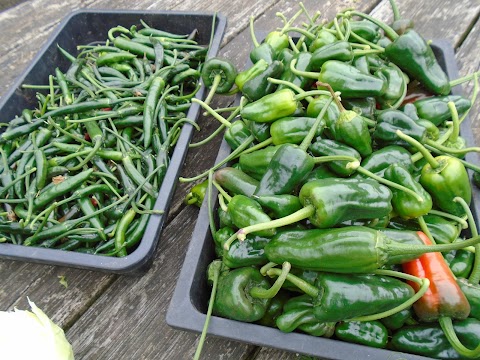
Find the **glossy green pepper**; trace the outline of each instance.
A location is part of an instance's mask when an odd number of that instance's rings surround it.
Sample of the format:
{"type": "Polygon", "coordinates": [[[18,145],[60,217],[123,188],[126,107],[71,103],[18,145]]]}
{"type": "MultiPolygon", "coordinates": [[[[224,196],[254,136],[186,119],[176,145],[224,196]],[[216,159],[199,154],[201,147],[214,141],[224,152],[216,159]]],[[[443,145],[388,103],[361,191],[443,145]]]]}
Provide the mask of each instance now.
{"type": "Polygon", "coordinates": [[[234,150],[240,146],[252,136],[251,132],[245,123],[241,120],[236,120],[229,126],[224,135],[225,140],[232,150],[234,150]]]}
{"type": "Polygon", "coordinates": [[[451,113],[447,105],[450,101],[454,102],[456,108],[459,115],[461,115],[470,109],[471,105],[471,101],[470,100],[458,95],[449,95],[445,96],[434,96],[418,100],[413,103],[417,110],[419,117],[430,121],[437,126],[447,121],[452,119],[451,113]]]}
{"type": "Polygon", "coordinates": [[[305,269],[349,274],[356,273],[367,273],[377,269],[387,264],[392,264],[392,258],[401,263],[410,261],[425,253],[438,251],[443,252],[461,248],[480,242],[480,237],[475,237],[465,241],[442,245],[421,245],[403,244],[388,238],[380,231],[362,226],[348,226],[340,228],[284,231],[274,236],[264,249],[268,260],[279,264],[287,261],[294,267],[305,269]]]}
{"type": "Polygon", "coordinates": [[[274,61],[276,57],[276,53],[273,47],[269,44],[265,42],[261,44],[260,44],[253,49],[250,53],[249,55],[250,59],[254,64],[261,60],[265,61],[269,64],[270,64],[274,61]]]}
{"type": "MultiPolygon", "coordinates": [[[[362,160],[361,165],[362,167],[379,176],[383,176],[386,169],[392,164],[400,164],[404,166],[409,172],[413,172],[414,168],[414,165],[411,158],[411,154],[404,148],[400,146],[394,145],[390,145],[382,148],[374,152],[370,155],[362,160]]],[[[358,176],[364,176],[359,174],[358,176]]]]}
{"type": "MultiPolygon", "coordinates": [[[[230,214],[225,210],[220,207],[218,207],[217,212],[219,222],[219,226],[220,228],[229,227],[235,227],[234,223],[232,221],[230,214]]],[[[232,232],[227,238],[232,235],[234,234],[232,232]]],[[[218,233],[220,230],[217,231],[217,232],[218,233]]]]}
{"type": "Polygon", "coordinates": [[[339,118],[334,124],[334,135],[336,140],[352,147],[358,151],[362,157],[366,157],[372,153],[372,139],[367,125],[360,115],[358,115],[355,111],[349,110],[341,109],[339,118]]]}
{"type": "MultiPolygon", "coordinates": [[[[232,243],[228,250],[223,250],[221,255],[223,263],[230,268],[237,268],[251,266],[261,266],[267,263],[268,261],[264,253],[264,247],[269,242],[269,238],[251,234],[243,241],[236,241],[232,243]]],[[[223,242],[220,244],[222,249],[224,242],[229,238],[222,237],[223,242]]],[[[233,231],[230,235],[233,235],[233,231]]]]}
{"type": "Polygon", "coordinates": [[[397,330],[401,328],[406,325],[411,325],[417,322],[413,318],[413,313],[411,308],[408,308],[387,317],[380,319],[383,325],[385,325],[388,329],[393,330],[397,330]]]}
{"type": "Polygon", "coordinates": [[[330,170],[325,164],[321,164],[317,166],[303,179],[301,183],[302,187],[305,183],[315,180],[329,178],[335,178],[338,176],[330,170]]]}
{"type": "MultiPolygon", "coordinates": [[[[362,20],[360,21],[349,21],[351,31],[365,40],[375,43],[379,40],[381,34],[379,26],[369,21],[362,20]]],[[[356,42],[354,38],[352,38],[351,41],[356,42]]]]}
{"type": "Polygon", "coordinates": [[[317,279],[315,286],[320,290],[319,298],[315,299],[314,314],[316,319],[325,322],[333,322],[349,320],[356,317],[374,314],[389,310],[403,303],[414,295],[414,290],[406,283],[398,279],[386,276],[365,274],[344,274],[322,273],[317,279]]]}
{"type": "MultiPolygon", "coordinates": [[[[329,134],[329,137],[334,138],[335,134],[335,130],[334,125],[338,119],[340,114],[340,110],[335,102],[331,102],[328,106],[327,110],[323,118],[325,122],[326,126],[326,130],[329,134]]],[[[309,103],[307,107],[306,114],[309,117],[316,118],[331,99],[328,95],[321,95],[316,97],[309,103]]]]}
{"type": "Polygon", "coordinates": [[[255,190],[258,185],[258,181],[242,171],[242,170],[231,167],[225,167],[215,171],[214,176],[215,181],[223,188],[233,195],[244,195],[248,197],[252,196],[255,190]]]}
{"type": "Polygon", "coordinates": [[[346,99],[342,99],[342,103],[347,110],[352,110],[356,112],[360,115],[369,119],[374,119],[375,117],[377,100],[373,97],[364,97],[366,98],[346,99]]]}
{"type": "Polygon", "coordinates": [[[379,321],[366,321],[362,322],[356,321],[350,321],[348,322],[343,322],[336,325],[335,330],[335,334],[337,338],[343,341],[379,348],[386,348],[388,337],[388,332],[385,326],[379,321]]]}
{"type": "Polygon", "coordinates": [[[273,218],[281,218],[289,215],[301,209],[302,205],[298,197],[294,195],[288,194],[283,194],[281,195],[271,195],[255,196],[254,198],[269,214],[273,218]]]}
{"type": "Polygon", "coordinates": [[[252,297],[250,292],[252,288],[257,287],[268,289],[270,285],[267,279],[256,269],[252,267],[244,267],[230,271],[226,274],[221,275],[219,279],[217,292],[213,307],[213,314],[230,319],[247,322],[253,322],[261,319],[265,314],[271,299],[264,299],[252,297]]]}
{"type": "Polygon", "coordinates": [[[289,40],[288,35],[279,31],[272,31],[267,34],[267,35],[264,40],[264,42],[268,44],[274,49],[275,53],[275,54],[279,54],[282,50],[288,48],[290,43],[289,44],[289,40]]]}
{"type": "MultiPolygon", "coordinates": [[[[411,353],[435,358],[446,359],[466,359],[456,352],[449,342],[440,326],[436,324],[420,325],[408,326],[403,328],[394,333],[391,339],[390,344],[393,350],[411,353]]],[[[480,340],[480,321],[472,318],[468,318],[460,321],[455,321],[453,324],[455,331],[460,341],[468,347],[473,348],[479,344],[480,340]]]]}
{"type": "Polygon", "coordinates": [[[272,298],[264,316],[258,321],[258,324],[271,327],[276,327],[276,319],[282,314],[285,303],[290,299],[290,295],[285,291],[281,291],[273,298],[272,298]]]}
{"type": "Polygon", "coordinates": [[[448,253],[444,255],[445,260],[454,275],[458,278],[464,278],[468,277],[473,267],[474,260],[475,256],[472,252],[465,250],[457,250],[448,253]]]}
{"type": "Polygon", "coordinates": [[[256,76],[246,81],[243,86],[242,91],[243,95],[250,101],[254,101],[258,100],[268,94],[272,93],[275,89],[277,85],[267,80],[270,78],[278,78],[282,73],[284,68],[282,62],[275,60],[262,72],[256,76]]]}
{"type": "Polygon", "coordinates": [[[243,89],[244,84],[251,79],[255,78],[263,72],[268,68],[268,63],[264,60],[260,60],[248,69],[242,72],[238,73],[235,79],[235,83],[239,90],[242,91],[243,89]]]}
{"type": "Polygon", "coordinates": [[[480,287],[478,284],[474,284],[470,283],[467,279],[463,278],[457,278],[457,282],[460,287],[462,291],[465,295],[469,303],[471,308],[469,317],[476,318],[474,319],[480,320],[480,287]]]}
{"type": "MultiPolygon", "coordinates": [[[[321,156],[340,155],[347,156],[355,158],[359,161],[361,161],[361,157],[359,153],[353,148],[333,140],[325,139],[318,139],[310,145],[309,150],[316,156],[321,156]]],[[[354,173],[355,169],[346,168],[349,161],[332,161],[326,163],[326,166],[336,174],[342,177],[347,177],[354,173]]]]}
{"type": "MultiPolygon", "coordinates": [[[[270,134],[274,145],[278,145],[287,143],[294,144],[300,144],[304,139],[315,122],[317,120],[313,117],[292,117],[288,117],[282,118],[272,123],[270,129],[270,134]]],[[[317,129],[316,136],[320,136],[323,132],[325,126],[319,126],[317,129]]]]}
{"type": "Polygon", "coordinates": [[[386,88],[386,84],[383,80],[371,75],[365,74],[353,66],[337,60],[330,60],[325,62],[322,66],[318,79],[320,82],[330,84],[334,91],[340,91],[342,98],[358,98],[371,96],[378,97],[382,96],[384,93],[386,88]]]}
{"type": "MultiPolygon", "coordinates": [[[[299,76],[293,73],[290,68],[290,62],[294,59],[296,62],[296,69],[303,71],[310,71],[310,67],[309,67],[312,56],[311,52],[300,52],[292,56],[292,57],[284,66],[284,71],[280,79],[293,84],[303,89],[308,90],[312,85],[314,80],[306,77],[299,76]]],[[[288,88],[288,86],[284,84],[280,84],[278,87],[278,90],[288,88]]]]}
{"type": "Polygon", "coordinates": [[[255,196],[268,195],[274,195],[287,194],[291,193],[300,182],[313,168],[315,164],[314,159],[304,150],[298,146],[291,144],[282,144],[275,153],[273,157],[254,194],[255,196]]]}
{"type": "Polygon", "coordinates": [[[378,103],[384,108],[398,107],[405,94],[406,94],[407,82],[403,73],[398,67],[394,66],[384,66],[375,71],[374,75],[384,80],[387,85],[384,93],[381,97],[377,98],[378,103]]]}
{"type": "Polygon", "coordinates": [[[281,315],[276,318],[276,326],[283,332],[291,332],[297,329],[314,336],[320,336],[329,337],[333,335],[335,323],[327,323],[321,322],[314,317],[314,306],[311,298],[307,295],[302,295],[290,299],[285,303],[283,311],[281,315]]]}
{"type": "MultiPolygon", "coordinates": [[[[236,195],[232,197],[227,206],[233,222],[239,229],[247,226],[271,221],[270,217],[265,213],[258,202],[244,195],[236,195]]],[[[275,234],[275,229],[267,229],[256,232],[256,235],[263,236],[271,236],[275,234]]]]}
{"type": "Polygon", "coordinates": [[[384,110],[377,117],[377,125],[373,134],[373,137],[377,143],[383,146],[388,145],[399,145],[404,147],[411,146],[397,136],[396,131],[400,130],[407,135],[422,143],[425,142],[427,133],[426,128],[420,125],[400,110],[384,110]]]}
{"type": "Polygon", "coordinates": [[[279,145],[275,146],[271,146],[248,153],[240,155],[239,160],[240,168],[246,173],[255,179],[260,180],[266,172],[271,161],[275,153],[276,153],[280,146],[279,145]]]}
{"type": "Polygon", "coordinates": [[[270,138],[270,124],[268,123],[260,123],[243,119],[243,121],[254,137],[257,142],[262,142],[270,138]]]}
{"type": "Polygon", "coordinates": [[[260,122],[272,122],[281,118],[292,115],[297,109],[297,100],[293,91],[289,89],[284,89],[267,95],[258,100],[245,105],[240,112],[240,116],[248,120],[260,122]]]}
{"type": "Polygon", "coordinates": [[[333,34],[325,29],[321,29],[316,35],[316,37],[309,46],[308,50],[311,53],[315,52],[318,49],[328,44],[338,41],[337,37],[333,34]]]}
{"type": "Polygon", "coordinates": [[[432,209],[432,199],[429,193],[422,187],[420,183],[416,181],[410,172],[402,166],[397,164],[391,164],[386,170],[383,177],[386,179],[402,185],[412,190],[424,200],[421,202],[416,198],[406,192],[392,188],[391,190],[393,194],[392,201],[393,210],[400,216],[404,218],[416,218],[420,216],[425,215],[432,209]]]}
{"type": "MultiPolygon", "coordinates": [[[[350,43],[346,41],[336,41],[319,48],[313,52],[307,71],[320,71],[324,63],[329,60],[336,60],[344,62],[350,62],[353,60],[354,54],[350,43]]],[[[299,69],[298,67],[295,68],[299,69]]]]}
{"type": "Polygon", "coordinates": [[[312,209],[309,219],[317,228],[328,228],[347,220],[360,219],[371,219],[380,218],[389,214],[392,210],[391,202],[392,194],[388,188],[371,179],[348,179],[328,178],[309,182],[302,186],[299,195],[300,200],[305,207],[309,205],[312,209]]]}

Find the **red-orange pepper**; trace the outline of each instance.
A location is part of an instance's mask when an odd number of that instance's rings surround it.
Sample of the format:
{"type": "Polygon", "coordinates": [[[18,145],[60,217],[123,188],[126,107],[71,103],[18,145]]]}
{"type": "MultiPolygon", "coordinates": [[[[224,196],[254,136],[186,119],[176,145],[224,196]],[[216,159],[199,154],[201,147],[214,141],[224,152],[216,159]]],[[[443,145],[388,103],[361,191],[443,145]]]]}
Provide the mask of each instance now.
{"type": "MultiPolygon", "coordinates": [[[[453,319],[464,319],[468,317],[470,312],[470,306],[467,299],[458,285],[453,274],[444,259],[441,253],[437,252],[427,253],[412,261],[402,264],[403,272],[422,278],[428,278],[430,281],[430,287],[426,292],[413,306],[415,312],[421,321],[435,321],[442,317],[449,317],[453,319]]],[[[422,241],[427,245],[432,245],[431,241],[423,232],[419,231],[418,234],[422,241]]],[[[415,282],[410,284],[417,292],[419,286],[415,282]]]]}

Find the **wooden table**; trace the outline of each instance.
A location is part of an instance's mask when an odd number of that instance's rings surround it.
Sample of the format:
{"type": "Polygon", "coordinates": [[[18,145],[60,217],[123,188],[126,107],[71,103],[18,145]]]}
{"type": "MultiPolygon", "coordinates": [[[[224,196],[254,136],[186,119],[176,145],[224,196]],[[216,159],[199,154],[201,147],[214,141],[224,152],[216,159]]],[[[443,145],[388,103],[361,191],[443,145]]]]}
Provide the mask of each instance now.
{"type": "MultiPolygon", "coordinates": [[[[182,201],[190,185],[179,183],[152,267],[141,277],[121,276],[61,267],[40,265],[13,261],[0,261],[0,310],[28,308],[26,297],[30,298],[64,329],[78,359],[187,359],[193,357],[199,335],[171,329],[165,322],[165,316],[198,213],[198,208],[183,205],[182,201]],[[61,276],[66,278],[69,287],[64,287],[59,280],[61,276]]],[[[149,1],[145,0],[61,0],[31,0],[0,13],[0,96],[4,94],[16,77],[20,75],[62,18],[78,8],[107,9],[178,10],[218,11],[228,17],[228,25],[220,55],[230,59],[241,68],[246,62],[250,40],[247,21],[251,15],[256,17],[255,25],[258,30],[270,30],[281,24],[275,12],[282,12],[288,17],[298,10],[297,2],[284,0],[245,0],[241,1],[219,0],[210,1],[178,0],[149,1]]],[[[454,46],[461,76],[480,69],[479,0],[397,0],[402,16],[413,19],[419,32],[427,39],[446,37],[454,46]]],[[[209,337],[203,351],[203,359],[297,359],[300,355],[251,345],[209,337]]],[[[311,11],[320,10],[324,18],[329,19],[337,12],[348,7],[354,7],[387,21],[391,20],[391,9],[387,0],[348,0],[324,1],[304,0],[305,7],[311,11]]],[[[192,176],[211,166],[221,139],[219,136],[209,147],[189,151],[181,176],[192,176]]],[[[479,100],[470,116],[478,145],[480,143],[479,100]]],[[[216,124],[202,117],[199,123],[206,132],[212,131],[216,124]]],[[[213,106],[226,106],[231,102],[231,98],[217,97],[213,106]]],[[[472,93],[472,85],[464,85],[465,96],[472,93]]],[[[205,135],[196,135],[196,140],[205,135]]]]}

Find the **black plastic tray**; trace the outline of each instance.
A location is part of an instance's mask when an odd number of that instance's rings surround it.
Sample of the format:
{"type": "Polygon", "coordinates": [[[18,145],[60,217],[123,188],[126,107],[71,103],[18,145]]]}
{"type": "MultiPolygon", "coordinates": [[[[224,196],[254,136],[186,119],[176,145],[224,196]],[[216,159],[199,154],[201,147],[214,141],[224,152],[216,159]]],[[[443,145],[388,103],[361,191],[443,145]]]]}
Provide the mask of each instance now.
{"type": "MultiPolygon", "coordinates": [[[[54,74],[55,66],[66,72],[70,64],[58,50],[57,44],[72,54],[77,54],[76,46],[97,41],[106,41],[109,28],[121,25],[128,28],[132,25],[140,26],[140,19],[153,27],[178,34],[191,33],[194,29],[198,30],[198,44],[209,45],[213,24],[215,28],[212,41],[207,57],[214,57],[218,52],[227,22],[225,17],[217,13],[177,12],[167,11],[121,11],[99,10],[81,10],[73,13],[64,19],[23,74],[17,80],[14,86],[0,101],[1,122],[9,122],[25,108],[33,108],[36,104],[35,91],[22,89],[21,84],[48,84],[48,76],[54,74]]],[[[164,222],[167,217],[170,204],[177,183],[179,172],[187,152],[193,129],[190,124],[186,124],[183,128],[173,153],[154,208],[164,210],[164,215],[151,215],[144,235],[137,249],[124,258],[109,257],[57,250],[8,244],[0,244],[0,258],[74,267],[93,270],[127,274],[142,273],[148,269],[157,246],[164,222]]],[[[196,120],[200,112],[198,104],[192,103],[187,115],[189,119],[196,120]]],[[[195,97],[202,98],[205,92],[203,85],[195,97]]]]}
{"type": "MultiPolygon", "coordinates": [[[[209,336],[215,336],[262,346],[274,348],[309,355],[317,356],[323,359],[345,360],[354,359],[387,360],[413,360],[430,359],[426,357],[349,343],[333,339],[317,337],[301,333],[284,333],[277,329],[256,324],[240,322],[219,317],[213,315],[207,332],[209,336]]],[[[166,317],[167,324],[175,328],[197,332],[201,332],[204,324],[211,288],[207,286],[206,275],[207,266],[215,257],[214,245],[209,227],[208,210],[206,200],[200,210],[199,215],[178,281],[166,317]]],[[[441,65],[451,79],[458,78],[458,71],[452,46],[448,41],[440,40],[432,43],[435,54],[441,65]]],[[[461,125],[461,132],[468,144],[475,144],[469,121],[464,121],[461,125]]],[[[475,191],[471,207],[475,218],[478,219],[480,200],[480,193],[475,191]]],[[[226,157],[231,151],[228,145],[223,140],[217,159],[217,163],[226,157]]],[[[476,155],[471,154],[466,156],[469,162],[478,163],[476,155]]],[[[458,86],[451,90],[453,94],[461,94],[461,88],[458,86]]],[[[215,193],[212,198],[217,198],[215,193]]]]}

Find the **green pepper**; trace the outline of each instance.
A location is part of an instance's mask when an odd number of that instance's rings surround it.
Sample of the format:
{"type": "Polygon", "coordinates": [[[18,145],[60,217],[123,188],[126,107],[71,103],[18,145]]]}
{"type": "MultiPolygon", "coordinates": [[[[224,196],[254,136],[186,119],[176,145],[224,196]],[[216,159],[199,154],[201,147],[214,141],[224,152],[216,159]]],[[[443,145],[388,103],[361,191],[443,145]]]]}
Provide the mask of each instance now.
{"type": "Polygon", "coordinates": [[[258,181],[253,178],[242,171],[242,170],[231,167],[225,167],[215,171],[214,176],[215,181],[223,188],[231,194],[236,195],[244,195],[249,197],[252,196],[255,190],[258,185],[258,181]]]}
{"type": "Polygon", "coordinates": [[[461,115],[470,109],[471,105],[471,101],[470,100],[458,95],[448,95],[446,96],[435,96],[421,99],[414,102],[413,104],[417,110],[419,117],[430,121],[437,126],[447,121],[452,119],[451,112],[447,105],[450,101],[454,102],[456,108],[459,115],[461,115]]]}
{"type": "Polygon", "coordinates": [[[397,130],[401,130],[402,132],[420,142],[425,142],[426,138],[426,128],[420,125],[402,112],[398,110],[385,110],[380,113],[377,118],[377,125],[373,134],[375,141],[381,145],[398,145],[406,147],[411,146],[398,137],[396,133],[397,130]]]}
{"type": "MultiPolygon", "coordinates": [[[[244,195],[234,195],[228,204],[228,211],[230,214],[233,222],[239,229],[250,225],[271,221],[270,217],[263,211],[261,206],[254,200],[244,195]]],[[[271,236],[275,234],[275,229],[268,229],[256,232],[257,235],[266,236],[271,236]]]]}
{"type": "Polygon", "coordinates": [[[255,200],[264,208],[268,211],[269,215],[273,218],[281,218],[289,215],[301,209],[302,205],[298,197],[294,195],[288,194],[283,194],[281,195],[272,195],[254,196],[255,200]]]}
{"type": "MultiPolygon", "coordinates": [[[[299,76],[293,73],[290,68],[290,62],[295,59],[296,63],[296,68],[301,71],[310,71],[309,67],[312,56],[311,52],[300,52],[292,56],[292,57],[289,61],[285,61],[284,66],[284,71],[280,79],[283,80],[299,87],[302,89],[309,89],[311,86],[314,80],[305,77],[299,76]]],[[[278,87],[278,90],[288,88],[288,86],[284,84],[280,84],[278,87]]]]}
{"type": "Polygon", "coordinates": [[[297,109],[297,100],[293,91],[289,89],[284,89],[267,95],[258,100],[245,105],[240,112],[241,117],[251,121],[264,122],[272,122],[283,117],[292,115],[297,109]]]}
{"type": "Polygon", "coordinates": [[[276,153],[280,146],[269,146],[265,148],[258,150],[249,153],[241,154],[239,158],[239,162],[241,170],[255,179],[260,180],[266,172],[271,161],[275,153],[276,153]]]}
{"type": "Polygon", "coordinates": [[[362,322],[356,321],[350,321],[348,322],[343,322],[336,325],[335,330],[335,336],[339,339],[343,341],[379,348],[386,348],[388,337],[388,332],[385,326],[379,321],[366,321],[362,322]]]}
{"type": "Polygon", "coordinates": [[[353,59],[352,64],[352,65],[360,71],[365,74],[370,74],[370,65],[368,61],[367,55],[361,55],[363,56],[358,56],[353,59]]]}
{"type": "MultiPolygon", "coordinates": [[[[421,325],[409,326],[402,328],[393,334],[390,344],[393,350],[411,353],[435,358],[446,359],[464,359],[450,344],[441,327],[436,324],[430,324],[426,325],[422,324],[421,325]]],[[[480,321],[472,318],[468,318],[460,321],[455,321],[453,325],[455,332],[462,343],[471,348],[476,347],[480,341],[480,321]]]]}
{"type": "Polygon", "coordinates": [[[335,42],[338,41],[337,37],[333,34],[325,29],[321,29],[316,35],[316,37],[309,46],[308,50],[311,53],[315,52],[318,49],[324,46],[335,42]]]}
{"type": "MultiPolygon", "coordinates": [[[[361,21],[349,21],[351,31],[365,40],[375,43],[379,40],[381,34],[379,26],[369,21],[363,20],[361,21]]],[[[350,41],[356,42],[354,37],[350,41]]]]}
{"type": "Polygon", "coordinates": [[[237,76],[237,71],[235,66],[233,63],[226,59],[216,57],[212,57],[207,60],[203,65],[201,73],[202,80],[205,86],[209,88],[212,88],[214,93],[220,94],[224,94],[229,92],[233,86],[234,83],[237,76]]]}
{"type": "Polygon", "coordinates": [[[473,267],[474,260],[475,256],[472,252],[465,250],[456,250],[448,253],[444,255],[445,260],[453,274],[458,278],[464,278],[468,277],[473,267]]]}
{"type": "Polygon", "coordinates": [[[323,118],[327,127],[326,130],[329,134],[330,138],[335,136],[335,129],[334,124],[338,119],[340,115],[340,110],[335,102],[330,102],[331,98],[327,95],[321,95],[313,99],[309,104],[308,103],[306,114],[309,117],[316,118],[320,113],[325,106],[329,103],[327,110],[323,118]]]}
{"type": "Polygon", "coordinates": [[[414,295],[414,291],[411,286],[401,280],[391,277],[381,275],[361,274],[337,274],[325,272],[319,275],[314,286],[319,289],[319,297],[313,299],[314,303],[314,315],[317,320],[324,322],[334,322],[347,320],[361,316],[370,315],[389,310],[403,303],[414,295]]]}
{"type": "MultiPolygon", "coordinates": [[[[361,161],[361,157],[359,153],[353,148],[335,141],[327,139],[318,139],[310,145],[309,150],[316,156],[321,156],[340,155],[352,157],[357,159],[357,160],[361,161]]],[[[332,161],[326,163],[326,166],[336,174],[342,177],[347,177],[354,173],[356,169],[351,169],[346,166],[349,161],[332,161]]]]}
{"type": "Polygon", "coordinates": [[[347,110],[341,108],[339,118],[334,124],[334,135],[336,140],[352,147],[359,152],[362,157],[369,156],[372,152],[372,139],[367,125],[360,115],[358,115],[355,111],[347,110]]]}
{"type": "Polygon", "coordinates": [[[313,168],[315,164],[314,159],[303,149],[295,145],[286,143],[280,146],[273,156],[265,173],[260,180],[260,182],[254,194],[258,196],[265,195],[277,195],[290,193],[297,185],[313,168]]]}
{"type": "MultiPolygon", "coordinates": [[[[221,255],[223,263],[230,268],[237,268],[249,266],[261,266],[267,263],[268,261],[264,253],[264,247],[269,242],[269,238],[251,234],[243,241],[236,241],[232,243],[228,250],[223,250],[221,255]]],[[[224,242],[233,234],[233,229],[231,233],[229,232],[223,236],[220,246],[223,249],[224,242]],[[230,235],[226,238],[225,238],[228,234],[230,235]]]]}
{"type": "Polygon", "coordinates": [[[267,35],[264,40],[264,42],[270,45],[274,50],[276,54],[280,53],[283,49],[285,49],[289,47],[289,40],[288,35],[279,31],[272,31],[267,34],[267,35]]]}
{"type": "Polygon", "coordinates": [[[276,53],[274,48],[269,44],[265,42],[257,46],[250,52],[249,57],[251,61],[255,64],[259,61],[263,60],[270,64],[274,61],[276,57],[276,53]]]}
{"type": "Polygon", "coordinates": [[[279,264],[288,261],[294,267],[305,269],[349,274],[370,272],[377,269],[386,264],[392,264],[392,258],[401,263],[412,260],[425,253],[439,251],[443,252],[457,249],[477,243],[480,239],[476,237],[460,242],[443,245],[421,245],[403,244],[390,239],[380,231],[361,226],[347,226],[342,228],[320,229],[315,229],[291,232],[284,231],[274,236],[264,249],[268,260],[279,264]]]}
{"type": "Polygon", "coordinates": [[[377,102],[374,97],[364,97],[366,98],[350,99],[342,99],[342,103],[347,110],[352,110],[356,112],[360,115],[369,119],[375,119],[376,106],[377,102]]]}
{"type": "Polygon", "coordinates": [[[464,209],[460,204],[453,201],[456,196],[461,197],[470,205],[472,194],[468,175],[464,166],[458,159],[446,156],[437,156],[431,164],[427,164],[422,168],[420,182],[427,191],[431,194],[434,204],[445,211],[458,216],[463,216],[465,213],[464,209]]]}
{"type": "Polygon", "coordinates": [[[233,151],[245,142],[249,140],[252,135],[248,127],[243,121],[239,119],[233,122],[228,128],[224,135],[224,139],[233,151]]]}
{"type": "Polygon", "coordinates": [[[386,327],[391,330],[397,330],[408,324],[414,323],[415,321],[413,318],[412,308],[408,308],[387,317],[380,319],[381,323],[386,327]]]}
{"type": "MultiPolygon", "coordinates": [[[[231,227],[229,228],[235,227],[234,223],[232,221],[230,213],[229,212],[221,208],[223,207],[218,207],[217,211],[218,219],[220,230],[219,230],[215,233],[218,234],[222,228],[227,227],[231,227]]],[[[233,235],[233,230],[232,232],[227,238],[233,235]]]]}
{"type": "Polygon", "coordinates": [[[390,27],[384,23],[366,14],[356,11],[351,11],[350,15],[357,15],[374,23],[384,30],[386,36],[394,41],[385,47],[385,56],[398,66],[412,78],[418,80],[422,86],[435,94],[442,95],[446,95],[450,93],[451,87],[447,76],[439,64],[431,47],[415,30],[409,29],[404,33],[399,35],[390,27]]]}
{"type": "MultiPolygon", "coordinates": [[[[395,145],[391,145],[382,148],[374,152],[370,155],[362,160],[361,166],[367,170],[379,176],[383,176],[386,169],[392,164],[400,164],[404,166],[409,172],[413,172],[414,168],[414,165],[411,158],[411,154],[404,148],[400,146],[395,145]]],[[[364,176],[359,174],[358,176],[364,176]]]]}
{"type": "MultiPolygon", "coordinates": [[[[336,41],[319,48],[313,52],[308,68],[308,71],[320,71],[324,63],[329,60],[335,60],[343,62],[350,62],[353,60],[354,54],[350,43],[346,41],[336,41]]],[[[295,68],[299,69],[298,67],[295,68]]]]}
{"type": "Polygon", "coordinates": [[[320,336],[329,337],[333,335],[335,323],[329,322],[321,322],[314,317],[314,306],[311,299],[308,295],[303,295],[291,298],[285,303],[282,314],[276,318],[276,326],[283,332],[291,332],[297,329],[314,336],[320,336]]]}
{"type": "Polygon", "coordinates": [[[320,82],[330,84],[334,91],[340,91],[342,98],[358,98],[371,96],[378,97],[382,96],[384,94],[386,87],[386,83],[382,80],[372,75],[364,74],[353,66],[337,60],[328,60],[322,66],[318,79],[320,82]]]}
{"type": "Polygon", "coordinates": [[[244,267],[230,271],[226,274],[220,276],[218,284],[218,288],[213,307],[213,314],[230,319],[247,322],[253,322],[261,319],[265,314],[271,299],[264,299],[252,297],[250,293],[252,288],[257,287],[267,289],[271,287],[268,281],[257,269],[250,267],[244,267]]]}
{"type": "Polygon", "coordinates": [[[190,205],[195,205],[199,207],[201,207],[201,203],[202,204],[205,197],[208,185],[208,179],[204,181],[193,186],[189,193],[186,196],[184,200],[185,204],[190,205]]]}
{"type": "Polygon", "coordinates": [[[321,165],[317,166],[308,174],[306,176],[302,181],[300,185],[304,186],[303,185],[308,182],[315,180],[329,178],[335,178],[338,176],[330,170],[325,164],[319,164],[321,165]]]}
{"type": "Polygon", "coordinates": [[[384,108],[390,108],[394,107],[397,108],[400,104],[407,90],[407,82],[403,73],[398,67],[390,65],[390,66],[387,65],[380,68],[375,71],[374,75],[384,80],[387,85],[384,93],[381,97],[377,98],[378,103],[384,108]]]}
{"type": "Polygon", "coordinates": [[[415,180],[410,172],[403,166],[396,164],[391,164],[386,170],[383,177],[386,179],[402,185],[412,190],[424,200],[421,202],[416,198],[405,192],[397,189],[391,189],[393,194],[392,201],[393,210],[400,216],[404,218],[416,218],[420,216],[425,215],[432,209],[432,199],[429,193],[422,187],[420,183],[415,180]]]}
{"type": "Polygon", "coordinates": [[[268,80],[268,78],[279,78],[283,71],[283,65],[281,61],[275,60],[262,72],[256,76],[246,81],[243,86],[242,91],[243,95],[250,101],[254,101],[258,100],[268,94],[272,93],[275,89],[276,85],[268,80]]]}
{"type": "Polygon", "coordinates": [[[474,319],[480,320],[480,287],[478,284],[474,284],[470,283],[467,279],[461,278],[457,278],[457,282],[460,287],[462,291],[465,295],[470,305],[470,313],[469,317],[476,318],[474,319]]]}
{"type": "Polygon", "coordinates": [[[235,79],[235,83],[239,90],[242,91],[243,89],[244,84],[249,80],[254,78],[259,75],[263,72],[268,68],[268,63],[264,60],[260,60],[248,69],[244,71],[238,73],[235,79]]]}
{"type": "Polygon", "coordinates": [[[261,123],[244,119],[243,120],[243,121],[254,137],[257,142],[262,142],[270,138],[270,124],[268,123],[261,123]]]}
{"type": "Polygon", "coordinates": [[[290,295],[284,291],[280,291],[274,298],[272,298],[264,316],[258,321],[258,323],[265,326],[274,327],[276,326],[276,320],[282,313],[284,305],[290,298],[290,295]]]}
{"type": "MultiPolygon", "coordinates": [[[[300,144],[304,139],[315,122],[316,121],[315,117],[292,117],[288,116],[277,120],[270,125],[270,134],[274,145],[278,145],[287,143],[294,144],[300,144]]],[[[315,135],[320,136],[324,130],[324,126],[319,126],[315,135]]]]}
{"type": "Polygon", "coordinates": [[[386,187],[373,180],[367,179],[349,179],[327,178],[306,183],[301,189],[299,195],[300,200],[305,207],[309,205],[312,209],[309,219],[315,227],[324,228],[328,228],[347,220],[360,219],[371,219],[380,218],[390,213],[392,209],[390,202],[392,197],[391,191],[386,187]]]}

